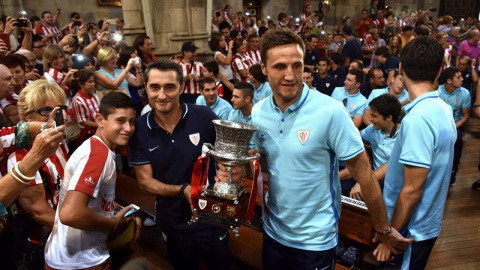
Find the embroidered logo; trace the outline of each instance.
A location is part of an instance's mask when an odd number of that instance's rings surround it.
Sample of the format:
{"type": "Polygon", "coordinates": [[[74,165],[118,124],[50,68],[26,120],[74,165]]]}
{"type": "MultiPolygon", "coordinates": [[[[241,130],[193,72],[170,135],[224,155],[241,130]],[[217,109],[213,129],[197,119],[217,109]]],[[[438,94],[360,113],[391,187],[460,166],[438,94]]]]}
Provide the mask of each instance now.
{"type": "Polygon", "coordinates": [[[329,87],[330,85],[330,83],[326,83],[326,87],[329,87]]]}
{"type": "Polygon", "coordinates": [[[189,138],[193,145],[194,144],[196,146],[197,146],[200,140],[200,134],[198,133],[194,133],[196,134],[191,134],[190,133],[189,138]]]}
{"type": "Polygon", "coordinates": [[[203,210],[207,205],[207,201],[202,199],[199,199],[198,204],[200,209],[203,210]]]}
{"type": "Polygon", "coordinates": [[[158,148],[160,146],[157,146],[153,148],[149,148],[150,153],[151,152],[158,148]]]}
{"type": "Polygon", "coordinates": [[[84,179],[85,184],[89,185],[90,186],[94,186],[95,184],[91,177],[88,177],[84,179]]]}
{"type": "Polygon", "coordinates": [[[351,109],[355,109],[356,107],[356,105],[355,104],[351,104],[350,107],[351,109]]]}
{"type": "Polygon", "coordinates": [[[297,130],[297,136],[299,140],[302,145],[305,144],[309,137],[309,131],[310,133],[309,129],[301,129],[297,130]]]}

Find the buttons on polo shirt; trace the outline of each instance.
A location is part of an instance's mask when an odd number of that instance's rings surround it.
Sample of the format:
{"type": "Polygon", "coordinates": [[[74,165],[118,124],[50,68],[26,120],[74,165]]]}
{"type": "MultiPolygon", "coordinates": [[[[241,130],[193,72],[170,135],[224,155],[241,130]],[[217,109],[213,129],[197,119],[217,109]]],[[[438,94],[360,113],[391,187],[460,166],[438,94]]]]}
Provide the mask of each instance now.
{"type": "Polygon", "coordinates": [[[280,133],[283,134],[283,130],[280,130],[280,133]]]}
{"type": "Polygon", "coordinates": [[[171,142],[174,143],[175,143],[175,140],[172,139],[171,142]]]}
{"type": "Polygon", "coordinates": [[[283,122],[285,122],[285,119],[283,118],[280,120],[283,122]]]}

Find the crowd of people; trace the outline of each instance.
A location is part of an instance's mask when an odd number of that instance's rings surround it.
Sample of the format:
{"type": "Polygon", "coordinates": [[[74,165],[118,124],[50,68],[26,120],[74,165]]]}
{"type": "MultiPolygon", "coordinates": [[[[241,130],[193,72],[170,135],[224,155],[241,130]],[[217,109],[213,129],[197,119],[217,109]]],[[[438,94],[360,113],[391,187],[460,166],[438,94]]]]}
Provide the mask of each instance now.
{"type": "MultiPolygon", "coordinates": [[[[140,219],[125,215],[133,206],[117,209],[115,202],[116,172],[132,168],[141,190],[156,197],[156,224],[161,228],[172,265],[177,269],[198,269],[198,261],[191,258],[201,257],[209,269],[229,269],[230,261],[228,229],[204,224],[188,224],[191,214],[191,181],[193,166],[202,152],[202,144],[215,142],[214,118],[252,124],[258,127],[250,146],[262,154],[269,177],[264,219],[263,262],[264,269],[333,269],[335,258],[351,266],[351,252],[338,248],[338,225],[341,195],[364,201],[370,210],[379,244],[374,253],[379,262],[393,261],[404,269],[423,269],[440,232],[443,209],[448,188],[455,185],[462,151],[464,127],[471,114],[480,115],[480,84],[478,80],[480,48],[480,22],[470,17],[466,19],[443,16],[432,22],[428,10],[393,13],[393,7],[379,8],[377,0],[373,0],[370,7],[362,10],[356,21],[345,15],[337,27],[328,33],[323,22],[323,11],[314,11],[310,3],[305,2],[298,21],[284,12],[278,13],[277,22],[258,20],[228,6],[213,13],[210,41],[211,56],[203,63],[197,59],[197,46],[191,40],[182,44],[179,59],[158,60],[154,53],[152,39],[143,34],[127,45],[123,36],[123,19],[107,19],[86,23],[78,12],[72,13],[68,24],[61,26],[58,22],[62,10],[42,12],[41,17],[5,16],[0,28],[0,133],[2,140],[0,194],[0,255],[7,269],[108,269],[111,261],[106,243],[107,233],[121,230],[132,223],[140,230],[140,219]],[[370,159],[364,144],[371,147],[370,159]]],[[[210,182],[225,181],[229,176],[222,164],[212,164],[208,167],[210,182]]],[[[242,178],[243,168],[234,167],[234,178],[242,178]]],[[[472,187],[480,190],[480,179],[472,187]]]]}

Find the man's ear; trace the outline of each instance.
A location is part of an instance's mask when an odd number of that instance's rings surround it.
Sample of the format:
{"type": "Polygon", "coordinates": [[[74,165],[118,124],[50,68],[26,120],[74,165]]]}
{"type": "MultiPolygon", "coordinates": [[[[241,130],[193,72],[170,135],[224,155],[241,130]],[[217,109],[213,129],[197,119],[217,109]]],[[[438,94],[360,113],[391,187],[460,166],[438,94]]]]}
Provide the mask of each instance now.
{"type": "Polygon", "coordinates": [[[267,76],[268,76],[268,73],[266,67],[263,62],[264,61],[261,61],[261,65],[262,73],[267,76]]]}

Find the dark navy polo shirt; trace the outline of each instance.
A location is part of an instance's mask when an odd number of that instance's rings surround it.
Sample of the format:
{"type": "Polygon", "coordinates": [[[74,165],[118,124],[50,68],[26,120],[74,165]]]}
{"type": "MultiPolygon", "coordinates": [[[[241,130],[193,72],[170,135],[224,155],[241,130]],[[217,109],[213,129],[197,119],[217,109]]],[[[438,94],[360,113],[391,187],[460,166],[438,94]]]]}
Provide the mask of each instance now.
{"type": "Polygon", "coordinates": [[[329,74],[337,80],[337,87],[342,87],[344,86],[344,82],[346,78],[347,74],[347,72],[343,66],[338,66],[338,67],[334,72],[331,68],[329,71],[329,74]]]}
{"type": "Polygon", "coordinates": [[[314,49],[310,52],[308,48],[306,46],[305,50],[304,65],[314,66],[319,61],[320,57],[320,56],[319,52],[315,49],[314,49]]]}
{"type": "Polygon", "coordinates": [[[344,60],[348,58],[350,59],[350,62],[357,59],[361,59],[361,45],[359,41],[355,38],[350,39],[345,42],[342,52],[342,57],[344,60]]]}
{"type": "MultiPolygon", "coordinates": [[[[174,185],[180,185],[191,182],[193,167],[197,159],[201,154],[201,150],[204,143],[215,143],[215,131],[212,120],[218,118],[208,107],[180,102],[182,109],[182,116],[172,133],[167,132],[158,125],[154,119],[154,110],[136,119],[136,128],[129,144],[129,163],[133,166],[138,165],[151,164],[153,172],[153,178],[164,183],[174,185]]],[[[165,227],[172,227],[186,223],[191,217],[191,208],[184,197],[156,197],[156,222],[165,227]]],[[[209,173],[210,182],[212,184],[216,169],[212,158],[209,173]]]]}
{"type": "Polygon", "coordinates": [[[337,88],[337,80],[333,77],[329,75],[326,76],[328,77],[322,78],[317,74],[315,74],[312,84],[317,90],[326,95],[331,96],[331,95],[336,86],[337,88]]]}

